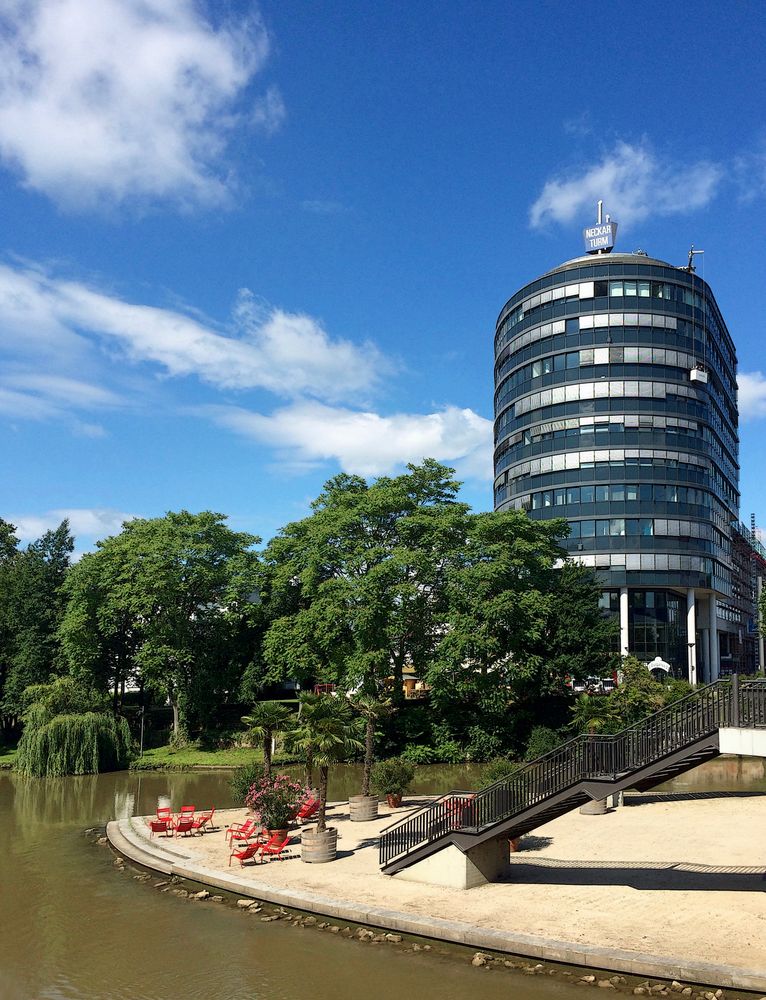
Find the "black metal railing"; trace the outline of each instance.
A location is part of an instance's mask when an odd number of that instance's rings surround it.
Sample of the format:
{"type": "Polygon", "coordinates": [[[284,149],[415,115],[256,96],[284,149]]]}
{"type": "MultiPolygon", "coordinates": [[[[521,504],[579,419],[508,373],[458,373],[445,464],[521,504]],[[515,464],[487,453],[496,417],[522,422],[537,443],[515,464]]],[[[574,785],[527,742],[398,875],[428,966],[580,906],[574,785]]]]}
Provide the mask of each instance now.
{"type": "Polygon", "coordinates": [[[614,735],[580,735],[532,762],[521,765],[509,776],[477,792],[451,791],[415,814],[383,830],[380,839],[380,864],[384,866],[418,848],[455,831],[477,834],[588,780],[615,782],[619,778],[650,766],[712,734],[723,726],[766,727],[766,680],[741,680],[736,676],[700,688],[649,717],[614,735]]]}

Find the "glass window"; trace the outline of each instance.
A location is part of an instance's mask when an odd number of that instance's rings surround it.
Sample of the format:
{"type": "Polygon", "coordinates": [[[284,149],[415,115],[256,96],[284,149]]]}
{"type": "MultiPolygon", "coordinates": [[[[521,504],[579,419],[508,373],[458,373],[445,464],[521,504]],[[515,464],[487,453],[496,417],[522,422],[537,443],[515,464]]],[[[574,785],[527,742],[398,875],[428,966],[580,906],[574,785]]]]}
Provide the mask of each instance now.
{"type": "Polygon", "coordinates": [[[609,521],[605,520],[596,520],[595,523],[595,532],[596,536],[606,536],[608,533],[609,525],[609,521]]]}
{"type": "Polygon", "coordinates": [[[542,361],[535,361],[532,366],[532,377],[539,377],[542,373],[542,361]]]}
{"type": "Polygon", "coordinates": [[[594,287],[594,296],[598,297],[602,297],[607,295],[608,285],[607,281],[596,281],[593,283],[594,287]]]}
{"type": "Polygon", "coordinates": [[[580,538],[580,521],[574,521],[570,523],[571,530],[570,537],[575,538],[580,538]]]}
{"type": "Polygon", "coordinates": [[[593,349],[587,349],[579,351],[579,360],[580,366],[585,366],[594,364],[594,354],[593,349]]]}
{"type": "Polygon", "coordinates": [[[639,531],[641,535],[645,536],[649,536],[653,535],[653,520],[644,518],[639,520],[639,531]]]}
{"type": "Polygon", "coordinates": [[[569,487],[566,492],[566,500],[567,504],[572,504],[580,502],[580,489],[576,487],[569,487]]]}
{"type": "Polygon", "coordinates": [[[554,491],[554,501],[555,505],[564,505],[565,501],[565,489],[558,489],[554,491]]]}
{"type": "Polygon", "coordinates": [[[608,501],[609,497],[609,485],[599,485],[595,487],[595,498],[596,502],[603,502],[608,501]]]}
{"type": "Polygon", "coordinates": [[[562,354],[554,356],[554,370],[559,371],[564,370],[566,366],[566,356],[562,354]]]}
{"type": "Polygon", "coordinates": [[[595,520],[585,520],[580,522],[581,528],[581,537],[593,537],[595,534],[595,520]]]}
{"type": "Polygon", "coordinates": [[[643,297],[647,298],[650,297],[651,288],[650,287],[650,282],[640,281],[638,284],[638,293],[639,297],[643,297]]]}
{"type": "Polygon", "coordinates": [[[573,369],[579,367],[580,361],[580,357],[579,352],[570,352],[566,354],[566,369],[573,369]]]}
{"type": "Polygon", "coordinates": [[[614,518],[609,521],[609,534],[615,536],[625,536],[625,520],[622,518],[614,518]]]}
{"type": "Polygon", "coordinates": [[[611,487],[611,500],[616,501],[625,501],[625,485],[613,484],[611,487]]]}
{"type": "Polygon", "coordinates": [[[594,486],[582,486],[580,489],[580,503],[590,503],[594,502],[594,486]]]}
{"type": "Polygon", "coordinates": [[[624,281],[624,296],[637,296],[637,286],[636,281],[624,281]]]}
{"type": "Polygon", "coordinates": [[[637,535],[639,532],[639,519],[626,519],[625,524],[625,531],[627,535],[637,535]]]}
{"type": "Polygon", "coordinates": [[[609,293],[611,297],[620,296],[620,298],[623,294],[623,283],[619,281],[614,281],[609,283],[609,293]]]}
{"type": "Polygon", "coordinates": [[[543,506],[547,508],[548,507],[552,506],[553,502],[553,495],[551,491],[545,491],[543,494],[543,506]]]}

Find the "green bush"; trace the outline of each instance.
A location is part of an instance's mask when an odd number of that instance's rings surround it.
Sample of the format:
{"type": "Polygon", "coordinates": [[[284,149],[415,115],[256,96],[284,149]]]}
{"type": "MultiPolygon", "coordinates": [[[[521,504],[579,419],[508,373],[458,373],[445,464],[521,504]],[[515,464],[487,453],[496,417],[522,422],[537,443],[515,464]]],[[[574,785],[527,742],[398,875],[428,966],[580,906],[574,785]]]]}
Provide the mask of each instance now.
{"type": "Polygon", "coordinates": [[[401,795],[406,792],[414,777],[415,770],[411,763],[401,757],[396,757],[376,763],[372,768],[371,784],[376,793],[380,795],[401,795]]]}
{"type": "Polygon", "coordinates": [[[434,749],[430,746],[414,744],[410,744],[405,747],[400,756],[404,760],[413,764],[430,764],[434,762],[436,758],[434,749]]]}
{"type": "Polygon", "coordinates": [[[258,763],[252,763],[236,769],[232,774],[229,780],[229,787],[233,797],[239,804],[243,805],[252,785],[258,782],[263,778],[264,772],[263,764],[258,763]]]}
{"type": "Polygon", "coordinates": [[[490,761],[483,769],[481,773],[480,783],[480,787],[486,787],[508,777],[519,768],[520,764],[512,759],[500,757],[490,761]]]}
{"type": "Polygon", "coordinates": [[[562,740],[558,733],[548,727],[542,726],[535,726],[531,732],[524,757],[525,761],[531,761],[548,753],[561,745],[562,740]]]}
{"type": "Polygon", "coordinates": [[[456,764],[464,762],[466,758],[466,752],[456,740],[444,740],[436,745],[433,752],[433,760],[437,762],[441,762],[449,764],[456,764]]]}
{"type": "Polygon", "coordinates": [[[477,725],[469,728],[469,741],[466,755],[469,760],[478,762],[489,761],[501,755],[503,747],[501,739],[496,735],[477,725]]]}

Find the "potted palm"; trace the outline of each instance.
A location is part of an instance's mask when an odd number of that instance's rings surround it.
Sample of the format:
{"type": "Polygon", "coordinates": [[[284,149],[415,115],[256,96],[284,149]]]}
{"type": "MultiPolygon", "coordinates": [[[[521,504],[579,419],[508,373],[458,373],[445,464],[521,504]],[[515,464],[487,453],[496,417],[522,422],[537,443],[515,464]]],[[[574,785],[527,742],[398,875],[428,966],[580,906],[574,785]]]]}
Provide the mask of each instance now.
{"type": "Polygon", "coordinates": [[[250,714],[241,718],[242,722],[247,725],[251,736],[262,741],[264,763],[263,764],[264,776],[270,778],[271,769],[273,745],[276,733],[283,731],[287,728],[291,715],[290,709],[282,703],[277,701],[266,701],[255,704],[250,714]]]}
{"type": "Polygon", "coordinates": [[[401,805],[402,797],[414,778],[414,768],[411,764],[400,757],[394,757],[376,764],[372,770],[371,780],[373,788],[381,795],[385,795],[389,806],[396,809],[401,805]]]}
{"type": "Polygon", "coordinates": [[[337,852],[337,828],[326,826],[327,793],[330,767],[334,764],[346,760],[351,753],[362,748],[362,742],[353,736],[353,717],[347,703],[328,695],[321,695],[313,705],[311,711],[300,715],[291,740],[292,744],[313,762],[319,768],[319,797],[320,801],[315,828],[304,828],[301,836],[302,860],[308,863],[322,863],[334,860],[337,852]]]}
{"type": "Polygon", "coordinates": [[[392,711],[391,701],[370,695],[362,694],[349,699],[352,708],[365,722],[365,751],[361,794],[349,798],[349,812],[351,821],[361,822],[374,820],[378,814],[378,796],[369,794],[374,755],[375,728],[378,721],[392,711]]]}

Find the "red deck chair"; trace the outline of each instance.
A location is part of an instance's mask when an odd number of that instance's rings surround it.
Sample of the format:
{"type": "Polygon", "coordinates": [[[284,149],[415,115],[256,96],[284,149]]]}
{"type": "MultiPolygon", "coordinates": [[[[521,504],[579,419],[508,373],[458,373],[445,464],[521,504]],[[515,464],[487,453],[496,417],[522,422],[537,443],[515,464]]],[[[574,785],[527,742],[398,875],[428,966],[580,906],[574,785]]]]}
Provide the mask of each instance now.
{"type": "Polygon", "coordinates": [[[215,811],[215,807],[207,811],[202,811],[193,821],[193,828],[195,832],[203,833],[207,830],[212,830],[216,828],[213,825],[213,819],[215,811]]]}
{"type": "Polygon", "coordinates": [[[166,820],[172,823],[173,819],[173,815],[171,810],[169,806],[164,806],[162,807],[158,806],[156,810],[156,815],[158,820],[166,820]]]}
{"type": "Polygon", "coordinates": [[[182,805],[179,816],[182,818],[189,817],[193,818],[197,808],[193,805],[182,805]]]}
{"type": "Polygon", "coordinates": [[[187,836],[193,833],[194,816],[193,815],[179,816],[179,817],[174,824],[174,829],[176,838],[180,834],[187,836]]]}
{"type": "Polygon", "coordinates": [[[244,866],[244,862],[255,857],[258,851],[263,845],[256,843],[246,845],[244,848],[236,850],[232,850],[229,857],[229,866],[231,866],[231,860],[236,857],[239,861],[242,868],[244,866]]]}
{"type": "Polygon", "coordinates": [[[250,818],[241,824],[233,824],[226,829],[225,838],[231,842],[247,840],[255,836],[257,832],[256,827],[256,822],[254,818],[250,818]]]}
{"type": "Polygon", "coordinates": [[[290,843],[289,835],[282,840],[279,834],[275,834],[265,843],[256,846],[261,852],[262,861],[267,854],[279,859],[282,852],[290,843]]]}
{"type": "Polygon", "coordinates": [[[148,823],[150,830],[150,837],[154,836],[155,833],[165,833],[166,836],[172,836],[173,829],[172,822],[172,818],[157,818],[155,819],[149,818],[148,823]]]}
{"type": "Polygon", "coordinates": [[[300,808],[295,817],[296,821],[301,822],[305,822],[313,817],[318,810],[320,805],[320,799],[312,799],[308,801],[300,808]]]}

